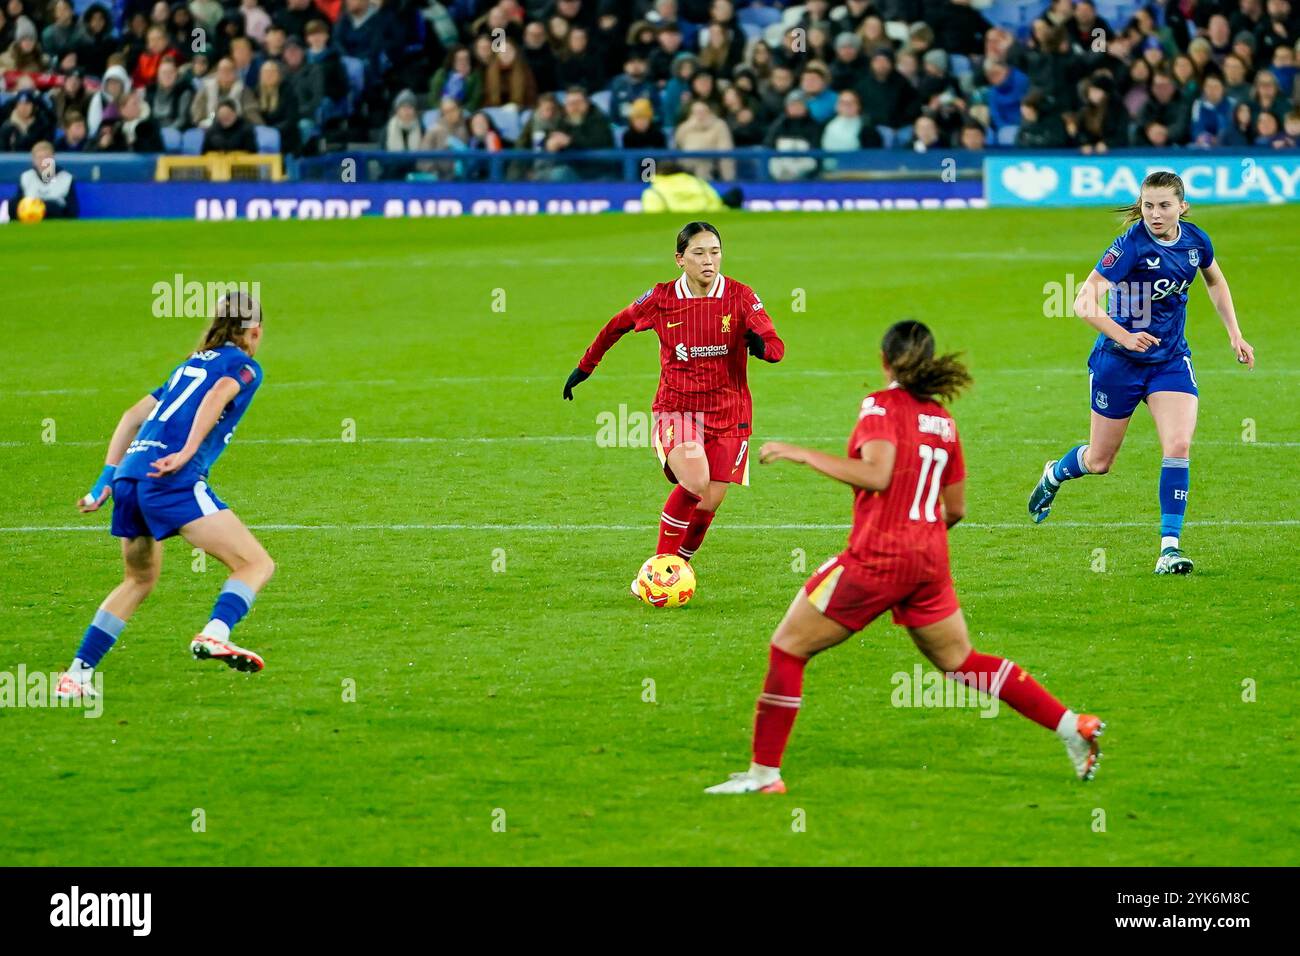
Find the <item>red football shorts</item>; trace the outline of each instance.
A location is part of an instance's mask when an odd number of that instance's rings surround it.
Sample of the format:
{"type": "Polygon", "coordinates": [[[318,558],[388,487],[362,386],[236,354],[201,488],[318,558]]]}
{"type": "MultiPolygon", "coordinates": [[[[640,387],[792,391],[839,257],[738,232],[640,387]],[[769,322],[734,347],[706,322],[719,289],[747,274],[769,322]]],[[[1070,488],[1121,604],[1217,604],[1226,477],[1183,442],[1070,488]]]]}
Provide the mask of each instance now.
{"type": "Polygon", "coordinates": [[[960,608],[950,575],[937,580],[902,582],[884,580],[879,573],[864,569],[841,553],[824,563],[804,585],[804,592],[815,608],[830,619],[855,632],[862,630],[888,609],[892,609],[894,623],[906,627],[922,627],[947,618],[960,608]]]}
{"type": "Polygon", "coordinates": [[[740,436],[722,436],[707,432],[693,413],[655,412],[653,424],[653,446],[668,479],[676,484],[677,480],[667,462],[668,454],[681,444],[694,442],[702,445],[712,481],[729,482],[747,486],[749,482],[748,451],[748,439],[740,436]]]}

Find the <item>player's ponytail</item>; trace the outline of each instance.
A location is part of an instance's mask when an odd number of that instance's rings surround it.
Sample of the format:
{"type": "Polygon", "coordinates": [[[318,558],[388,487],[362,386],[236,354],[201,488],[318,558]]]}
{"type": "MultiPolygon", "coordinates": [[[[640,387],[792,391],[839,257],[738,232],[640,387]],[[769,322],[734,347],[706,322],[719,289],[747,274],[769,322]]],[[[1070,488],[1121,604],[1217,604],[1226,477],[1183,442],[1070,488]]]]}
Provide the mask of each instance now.
{"type": "Polygon", "coordinates": [[[897,383],[915,397],[925,400],[937,397],[950,402],[972,384],[972,378],[956,353],[935,356],[935,339],[928,327],[919,321],[908,319],[896,323],[888,329],[882,341],[882,354],[897,383]]]}
{"type": "MultiPolygon", "coordinates": [[[[1180,176],[1171,171],[1157,171],[1148,174],[1142,183],[1138,197],[1133,203],[1119,208],[1114,211],[1123,215],[1123,224],[1125,228],[1134,224],[1142,219],[1141,202],[1142,192],[1149,188],[1155,189],[1166,188],[1173,190],[1180,203],[1185,201],[1185,191],[1184,184],[1180,176]]],[[[1185,212],[1179,215],[1180,220],[1187,218],[1185,212]]]]}
{"type": "Polygon", "coordinates": [[[212,321],[200,340],[197,351],[204,351],[218,348],[228,342],[243,346],[247,329],[262,324],[262,311],[259,302],[247,293],[236,291],[223,296],[216,304],[212,321]]]}

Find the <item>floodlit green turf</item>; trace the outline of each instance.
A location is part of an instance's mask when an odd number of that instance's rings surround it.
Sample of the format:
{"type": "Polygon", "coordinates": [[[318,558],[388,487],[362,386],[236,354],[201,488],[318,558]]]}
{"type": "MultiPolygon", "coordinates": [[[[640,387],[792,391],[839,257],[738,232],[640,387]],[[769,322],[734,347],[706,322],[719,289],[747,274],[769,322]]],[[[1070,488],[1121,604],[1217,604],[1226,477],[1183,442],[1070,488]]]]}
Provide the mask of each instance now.
{"type": "Polygon", "coordinates": [[[683,612],[633,605],[626,582],[652,548],[666,484],[649,449],[597,446],[598,413],[648,410],[658,368],[650,336],[624,339],[570,405],[559,400],[562,382],[601,323],[652,283],[671,278],[676,219],[626,217],[305,223],[97,223],[0,229],[4,290],[0,433],[0,670],[62,670],[120,567],[105,515],[79,517],[71,504],[94,477],[115,419],[194,344],[200,322],[151,315],[155,281],[260,281],[266,310],[265,384],[214,476],[214,487],[261,534],[280,570],[237,635],[269,662],[256,677],[189,660],[187,649],[225,575],[218,566],[197,573],[184,543],[168,542],[163,580],[104,664],[105,715],[94,721],[66,709],[0,709],[0,864],[1065,864],[1296,864],[1296,523],[1300,433],[1300,348],[1294,335],[1300,211],[1292,208],[1198,209],[1196,218],[1212,235],[1260,368],[1239,369],[1199,282],[1188,322],[1203,397],[1185,545],[1198,564],[1190,579],[1156,579],[1158,444],[1143,410],[1112,475],[1067,486],[1048,524],[1029,523],[1024,501],[1044,462],[1087,434],[1086,329],[1076,320],[1043,316],[1044,284],[1084,276],[1118,228],[1106,210],[725,216],[726,272],[757,287],[789,348],[781,366],[751,364],[757,441],[780,437],[840,450],[864,391],[878,386],[876,343],[888,322],[912,314],[969,356],[978,385],[954,407],[968,450],[969,519],[951,538],[956,581],[977,647],[1020,661],[1069,705],[1107,718],[1106,759],[1095,784],[1078,785],[1055,738],[1011,713],[891,708],[892,676],[920,662],[903,632],[885,620],[812,664],[786,767],[786,798],[708,799],[700,791],[746,765],[752,711],[772,630],[805,574],[842,546],[850,493],[795,466],[754,467],[754,487],[733,490],[697,560],[700,593],[683,612]]]}

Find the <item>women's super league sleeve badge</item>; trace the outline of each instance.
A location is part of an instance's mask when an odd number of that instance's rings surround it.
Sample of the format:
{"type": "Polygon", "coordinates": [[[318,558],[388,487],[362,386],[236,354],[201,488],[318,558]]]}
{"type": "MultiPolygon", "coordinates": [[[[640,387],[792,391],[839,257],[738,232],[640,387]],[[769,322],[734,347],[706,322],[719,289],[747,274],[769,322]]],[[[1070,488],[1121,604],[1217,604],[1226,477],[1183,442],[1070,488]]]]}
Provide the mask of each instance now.
{"type": "Polygon", "coordinates": [[[237,376],[240,382],[245,385],[251,384],[256,378],[256,371],[248,364],[244,364],[238,369],[237,376]]]}
{"type": "Polygon", "coordinates": [[[653,286],[645,291],[640,297],[635,300],[634,305],[640,305],[652,296],[654,292],[654,288],[653,286]]]}
{"type": "Polygon", "coordinates": [[[1102,268],[1109,268],[1115,264],[1118,259],[1123,255],[1123,250],[1116,244],[1108,248],[1101,261],[1102,268]]]}

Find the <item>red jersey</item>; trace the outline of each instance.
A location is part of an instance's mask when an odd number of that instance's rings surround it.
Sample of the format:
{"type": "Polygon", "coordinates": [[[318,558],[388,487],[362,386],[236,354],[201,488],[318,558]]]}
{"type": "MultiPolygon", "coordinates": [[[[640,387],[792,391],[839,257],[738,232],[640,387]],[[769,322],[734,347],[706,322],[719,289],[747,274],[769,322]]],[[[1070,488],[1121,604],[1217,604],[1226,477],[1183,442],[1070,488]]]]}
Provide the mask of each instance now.
{"type": "Polygon", "coordinates": [[[932,400],[920,400],[899,386],[869,394],[862,402],[859,420],[850,437],[847,452],[850,458],[860,457],[862,446],[871,440],[885,440],[894,445],[896,453],[890,485],[882,492],[854,489],[853,522],[847,550],[849,557],[891,581],[922,581],[949,577],[947,531],[941,508],[941,489],[965,479],[964,457],[954,421],[946,408],[932,400]]]}
{"type": "Polygon", "coordinates": [[[722,435],[750,436],[752,403],[747,383],[747,331],[757,332],[765,343],[764,361],[776,363],[784,356],[784,346],[761,302],[749,286],[718,273],[707,295],[695,296],[683,275],[674,282],[657,284],[608,322],[578,363],[578,368],[590,374],[611,346],[625,333],[654,329],[660,340],[661,380],[651,409],[656,412],[676,412],[701,416],[706,432],[722,435]]]}

